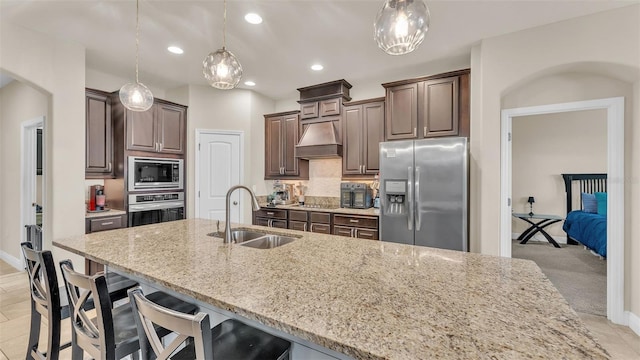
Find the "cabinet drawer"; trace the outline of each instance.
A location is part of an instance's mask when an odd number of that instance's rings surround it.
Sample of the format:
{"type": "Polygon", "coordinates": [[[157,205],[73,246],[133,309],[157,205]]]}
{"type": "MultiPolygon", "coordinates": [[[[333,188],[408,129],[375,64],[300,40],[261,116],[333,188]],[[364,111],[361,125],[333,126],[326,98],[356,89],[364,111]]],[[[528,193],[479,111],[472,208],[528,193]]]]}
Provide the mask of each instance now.
{"type": "Polygon", "coordinates": [[[312,212],[308,215],[310,215],[310,221],[313,223],[319,223],[330,224],[331,220],[331,215],[330,213],[312,212]]]}
{"type": "Polygon", "coordinates": [[[316,233],[331,234],[331,226],[328,224],[315,223],[311,223],[310,227],[310,231],[316,233]]]}
{"type": "Polygon", "coordinates": [[[336,99],[331,99],[325,100],[320,102],[320,107],[319,112],[320,112],[319,116],[329,116],[338,115],[341,113],[340,104],[340,98],[334,98],[336,99]]]}
{"type": "Polygon", "coordinates": [[[353,237],[354,233],[354,228],[342,226],[336,226],[338,225],[334,226],[333,234],[336,235],[348,237],[353,237]]]}
{"type": "Polygon", "coordinates": [[[291,220],[305,222],[308,220],[308,213],[307,211],[289,210],[289,220],[291,220]]]}
{"type": "Polygon", "coordinates": [[[355,228],[355,237],[363,239],[378,240],[378,230],[357,228],[356,230],[355,228]]]}
{"type": "Polygon", "coordinates": [[[254,223],[254,225],[269,227],[281,228],[286,229],[287,227],[287,221],[285,220],[272,219],[268,218],[260,217],[256,217],[254,223]]]}
{"type": "Polygon", "coordinates": [[[307,222],[295,221],[289,221],[289,229],[303,231],[307,231],[307,222]]]}
{"type": "Polygon", "coordinates": [[[255,215],[261,217],[265,217],[275,219],[287,219],[287,210],[283,209],[265,209],[263,208],[257,211],[256,211],[255,215]]]}
{"type": "Polygon", "coordinates": [[[377,217],[364,217],[358,216],[340,215],[336,214],[334,217],[334,224],[338,225],[342,225],[356,227],[361,227],[377,229],[378,227],[378,221],[377,217]]]}
{"type": "Polygon", "coordinates": [[[318,117],[318,102],[313,102],[311,103],[301,104],[301,110],[300,117],[301,119],[314,118],[318,117]]]}
{"type": "Polygon", "coordinates": [[[90,231],[93,232],[103,231],[107,230],[116,229],[123,227],[122,216],[117,216],[115,217],[108,217],[93,219],[90,220],[90,231]]]}

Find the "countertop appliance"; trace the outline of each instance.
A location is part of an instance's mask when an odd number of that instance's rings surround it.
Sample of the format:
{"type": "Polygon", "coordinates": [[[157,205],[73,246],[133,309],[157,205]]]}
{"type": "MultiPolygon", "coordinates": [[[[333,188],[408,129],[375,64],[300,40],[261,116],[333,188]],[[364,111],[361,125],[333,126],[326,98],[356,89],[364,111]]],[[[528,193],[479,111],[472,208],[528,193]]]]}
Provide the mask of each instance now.
{"type": "Polygon", "coordinates": [[[468,250],[467,222],[468,146],[467,139],[462,137],[386,142],[380,143],[380,233],[381,240],[408,244],[464,251],[468,250]]]}
{"type": "Polygon", "coordinates": [[[89,199],[88,210],[91,212],[100,211],[104,211],[105,209],[106,196],[104,192],[104,186],[100,185],[91,185],[89,191],[89,199]]]}
{"type": "Polygon", "coordinates": [[[182,190],[184,185],[183,159],[165,158],[156,158],[128,156],[128,191],[170,190],[182,190]]]}
{"type": "Polygon", "coordinates": [[[184,219],[184,211],[185,205],[184,196],[184,192],[164,192],[166,193],[129,194],[128,219],[128,225],[129,227],[184,219]]]}
{"type": "Polygon", "coordinates": [[[373,205],[372,194],[372,188],[366,183],[344,182],[341,185],[340,207],[345,208],[353,208],[364,209],[369,208],[373,205]]]}

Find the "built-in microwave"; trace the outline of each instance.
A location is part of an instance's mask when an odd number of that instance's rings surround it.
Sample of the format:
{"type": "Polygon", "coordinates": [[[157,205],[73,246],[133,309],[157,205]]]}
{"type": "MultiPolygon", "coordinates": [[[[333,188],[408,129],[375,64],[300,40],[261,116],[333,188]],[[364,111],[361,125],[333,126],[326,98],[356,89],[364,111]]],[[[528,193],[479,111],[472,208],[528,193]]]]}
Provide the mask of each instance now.
{"type": "Polygon", "coordinates": [[[184,176],[183,165],[183,159],[163,158],[156,158],[128,156],[128,191],[166,190],[183,190],[183,180],[184,176]]]}

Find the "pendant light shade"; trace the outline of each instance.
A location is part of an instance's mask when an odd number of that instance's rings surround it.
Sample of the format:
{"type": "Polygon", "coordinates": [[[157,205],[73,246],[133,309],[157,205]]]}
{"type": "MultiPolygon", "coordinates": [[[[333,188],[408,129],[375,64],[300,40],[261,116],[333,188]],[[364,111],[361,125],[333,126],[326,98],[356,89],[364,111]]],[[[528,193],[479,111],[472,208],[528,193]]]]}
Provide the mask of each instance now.
{"type": "Polygon", "coordinates": [[[146,111],[153,105],[154,99],[152,92],[143,84],[139,82],[134,83],[128,83],[122,86],[119,92],[119,98],[123,105],[128,109],[134,111],[146,111]]]}
{"type": "Polygon", "coordinates": [[[421,0],[386,0],[383,6],[378,13],[374,25],[374,38],[380,48],[388,54],[393,55],[401,55],[409,53],[415,50],[422,42],[429,27],[430,17],[429,11],[425,3],[421,0]]]}
{"type": "Polygon", "coordinates": [[[223,38],[223,44],[222,48],[208,55],[203,62],[203,74],[211,86],[218,89],[225,90],[232,89],[236,87],[242,78],[243,70],[241,65],[235,56],[230,52],[226,50],[226,0],[224,0],[224,7],[223,38]]]}
{"type": "Polygon", "coordinates": [[[136,0],[136,61],[135,65],[136,79],[136,83],[128,83],[122,86],[119,92],[119,97],[124,107],[132,111],[146,111],[153,105],[154,99],[152,92],[143,84],[139,82],[138,75],[139,30],[139,23],[138,19],[139,7],[139,1],[136,0]]]}
{"type": "Polygon", "coordinates": [[[234,55],[223,47],[223,48],[209,54],[203,62],[203,73],[210,85],[218,89],[225,90],[232,89],[237,86],[241,79],[243,71],[242,66],[234,55]]]}

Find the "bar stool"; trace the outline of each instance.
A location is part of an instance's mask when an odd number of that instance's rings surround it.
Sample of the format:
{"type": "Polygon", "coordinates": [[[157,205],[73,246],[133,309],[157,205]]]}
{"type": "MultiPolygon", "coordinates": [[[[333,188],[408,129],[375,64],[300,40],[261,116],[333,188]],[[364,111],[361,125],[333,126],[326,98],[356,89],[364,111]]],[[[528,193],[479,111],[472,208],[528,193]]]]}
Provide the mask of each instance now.
{"type": "MultiPolygon", "coordinates": [[[[105,275],[101,273],[89,276],[75,272],[71,260],[62,260],[60,265],[70,306],[70,313],[72,328],[72,360],[82,360],[85,351],[94,358],[105,360],[115,360],[137,352],[140,347],[136,326],[131,306],[127,304],[113,308],[108,292],[105,275]],[[95,304],[96,317],[89,317],[84,306],[91,298],[95,304]]],[[[149,295],[155,301],[169,308],[186,313],[195,313],[198,309],[196,305],[181,300],[163,292],[155,292],[149,295]]],[[[167,329],[159,329],[160,337],[170,333],[167,329]]]]}
{"type": "MultiPolygon", "coordinates": [[[[41,251],[33,249],[34,244],[30,242],[23,242],[21,247],[29,277],[31,297],[31,325],[27,353],[27,359],[40,358],[58,359],[59,351],[70,346],[71,342],[60,345],[61,321],[69,316],[69,305],[61,306],[57,276],[51,251],[41,251]],[[39,339],[41,328],[41,321],[43,316],[47,319],[48,331],[48,341],[47,351],[43,353],[38,351],[39,339]]],[[[113,273],[107,280],[108,291],[113,302],[127,297],[127,290],[138,285],[137,282],[120,275],[113,273]]],[[[93,303],[89,302],[86,306],[87,311],[93,307],[93,303]]]]}
{"type": "Polygon", "coordinates": [[[211,329],[208,314],[202,312],[192,315],[181,313],[161,306],[146,298],[141,289],[137,287],[129,291],[130,303],[133,308],[140,341],[141,355],[142,360],[151,360],[153,354],[159,360],[171,359],[178,360],[186,359],[215,360],[279,360],[290,359],[290,342],[281,338],[274,336],[233,319],[226,320],[211,329]],[[164,347],[157,332],[158,328],[171,330],[178,335],[170,344],[164,347]],[[179,347],[186,342],[185,347],[176,352],[179,347]]]}

